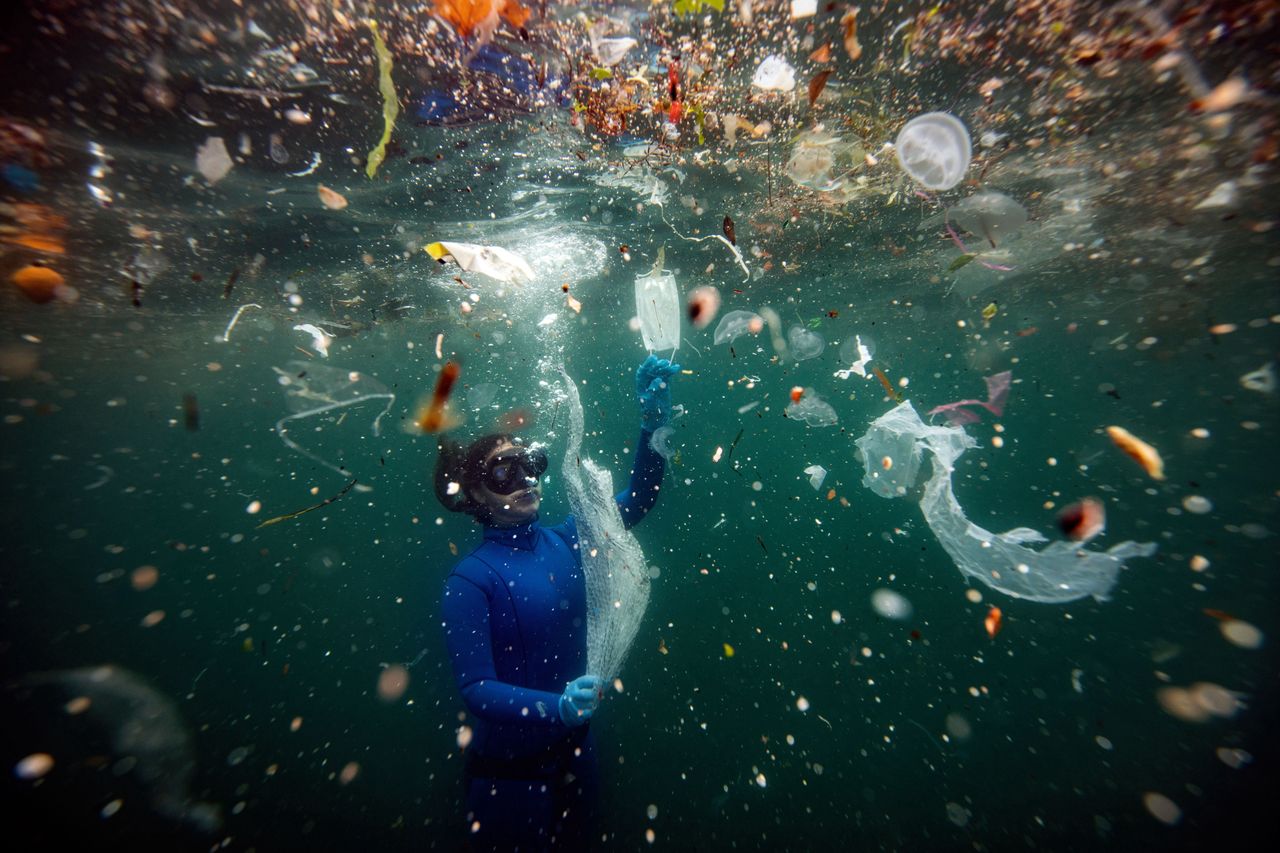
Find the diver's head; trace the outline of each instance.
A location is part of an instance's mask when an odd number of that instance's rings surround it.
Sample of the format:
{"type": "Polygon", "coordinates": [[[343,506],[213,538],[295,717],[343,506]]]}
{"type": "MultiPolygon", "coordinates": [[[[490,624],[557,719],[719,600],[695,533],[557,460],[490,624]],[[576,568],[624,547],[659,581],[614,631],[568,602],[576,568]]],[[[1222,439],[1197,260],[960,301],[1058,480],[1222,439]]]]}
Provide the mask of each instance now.
{"type": "Polygon", "coordinates": [[[442,439],[435,474],[436,496],[447,509],[468,513],[488,526],[508,527],[526,523],[536,518],[540,503],[539,479],[547,467],[547,457],[541,448],[524,446],[523,440],[509,433],[485,435],[465,448],[442,439]]]}

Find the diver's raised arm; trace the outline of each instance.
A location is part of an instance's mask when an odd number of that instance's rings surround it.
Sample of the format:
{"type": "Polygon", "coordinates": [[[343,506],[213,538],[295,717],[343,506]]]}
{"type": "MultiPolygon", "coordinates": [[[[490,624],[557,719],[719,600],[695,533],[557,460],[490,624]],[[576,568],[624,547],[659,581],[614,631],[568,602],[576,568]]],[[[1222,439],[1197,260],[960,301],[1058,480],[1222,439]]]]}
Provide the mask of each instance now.
{"type": "Polygon", "coordinates": [[[615,496],[624,523],[628,529],[639,523],[656,503],[665,468],[664,459],[651,446],[652,433],[670,420],[672,404],[671,400],[670,381],[681,369],[679,365],[651,354],[636,370],[637,399],[641,410],[642,425],[628,487],[615,496]]]}

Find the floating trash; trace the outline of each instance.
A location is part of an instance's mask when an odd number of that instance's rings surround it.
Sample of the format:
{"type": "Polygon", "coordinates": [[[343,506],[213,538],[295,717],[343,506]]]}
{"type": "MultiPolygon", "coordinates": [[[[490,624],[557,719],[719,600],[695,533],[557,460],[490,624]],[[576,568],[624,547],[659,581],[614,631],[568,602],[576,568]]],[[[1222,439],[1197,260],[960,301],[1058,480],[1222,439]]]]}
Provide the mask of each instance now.
{"type": "Polygon", "coordinates": [[[634,289],[637,315],[639,319],[644,346],[650,351],[674,351],[680,346],[680,296],[674,275],[664,268],[665,250],[660,247],[656,261],[650,272],[635,278],[634,289]]]}
{"type": "Polygon", "coordinates": [[[838,416],[833,408],[810,389],[804,389],[801,399],[788,405],[785,411],[787,417],[805,422],[812,427],[823,427],[834,426],[838,421],[838,416]]]}
{"type": "Polygon", "coordinates": [[[804,469],[804,473],[809,475],[809,482],[812,488],[819,490],[828,472],[822,466],[814,464],[809,466],[804,469]]]}
{"type": "Polygon", "coordinates": [[[1126,559],[1154,554],[1156,547],[1153,543],[1123,542],[1102,553],[1072,542],[1055,541],[1038,551],[1027,546],[1048,541],[1043,535],[1029,528],[1016,528],[997,535],[968,520],[953,491],[951,477],[957,458],[977,443],[959,427],[924,425],[908,400],[874,421],[866,433],[855,442],[866,473],[862,483],[883,498],[904,497],[913,487],[926,450],[932,457],[932,473],[919,503],[927,523],[962,574],[1008,595],[1043,603],[1062,603],[1090,596],[1106,601],[1126,559]],[[893,461],[890,467],[883,465],[885,457],[893,461]]]}
{"type": "Polygon", "coordinates": [[[792,92],[796,84],[795,70],[783,57],[776,55],[770,55],[763,60],[754,73],[752,81],[752,86],[769,91],[792,92]]]}

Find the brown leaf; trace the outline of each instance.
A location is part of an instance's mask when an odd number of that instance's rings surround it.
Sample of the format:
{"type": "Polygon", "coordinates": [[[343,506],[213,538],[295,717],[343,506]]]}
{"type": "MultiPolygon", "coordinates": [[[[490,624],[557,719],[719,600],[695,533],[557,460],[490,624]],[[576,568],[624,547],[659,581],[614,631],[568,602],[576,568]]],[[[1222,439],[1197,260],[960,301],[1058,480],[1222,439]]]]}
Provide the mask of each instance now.
{"type": "Polygon", "coordinates": [[[831,57],[831,47],[830,43],[825,43],[811,53],[809,57],[810,61],[824,64],[830,61],[831,57]]]}
{"type": "Polygon", "coordinates": [[[735,226],[733,221],[730,217],[726,215],[723,221],[723,231],[725,236],[731,244],[736,246],[735,226]]]}
{"type": "Polygon", "coordinates": [[[858,10],[854,8],[844,15],[841,20],[844,32],[843,41],[845,49],[851,60],[858,61],[863,51],[857,36],[857,18],[858,10]]]}
{"type": "Polygon", "coordinates": [[[817,73],[811,79],[808,86],[808,92],[809,106],[812,107],[825,87],[828,79],[832,73],[831,69],[826,69],[817,73]]]}

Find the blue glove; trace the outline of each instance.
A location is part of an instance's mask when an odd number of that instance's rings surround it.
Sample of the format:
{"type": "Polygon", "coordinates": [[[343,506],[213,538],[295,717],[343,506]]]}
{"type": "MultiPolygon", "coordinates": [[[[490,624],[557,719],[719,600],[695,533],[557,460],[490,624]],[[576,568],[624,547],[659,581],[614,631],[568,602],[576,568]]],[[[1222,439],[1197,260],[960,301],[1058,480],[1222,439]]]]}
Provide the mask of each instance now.
{"type": "Polygon", "coordinates": [[[636,374],[637,393],[642,415],[642,424],[645,430],[653,431],[666,424],[670,419],[672,406],[669,379],[681,371],[681,366],[651,354],[637,369],[636,374]]]}
{"type": "Polygon", "coordinates": [[[575,727],[583,725],[588,722],[599,704],[603,681],[598,676],[584,675],[567,684],[566,688],[559,701],[559,714],[562,721],[567,727],[575,727]]]}

